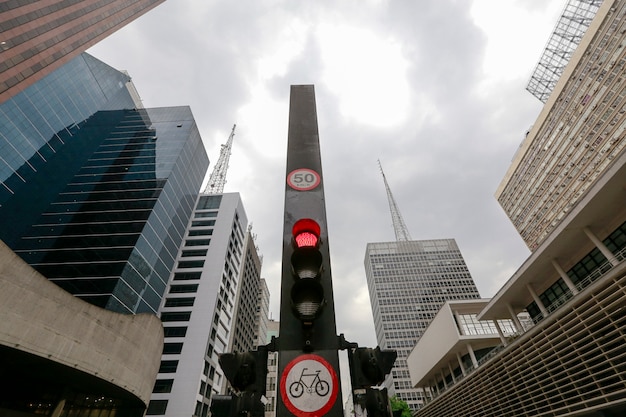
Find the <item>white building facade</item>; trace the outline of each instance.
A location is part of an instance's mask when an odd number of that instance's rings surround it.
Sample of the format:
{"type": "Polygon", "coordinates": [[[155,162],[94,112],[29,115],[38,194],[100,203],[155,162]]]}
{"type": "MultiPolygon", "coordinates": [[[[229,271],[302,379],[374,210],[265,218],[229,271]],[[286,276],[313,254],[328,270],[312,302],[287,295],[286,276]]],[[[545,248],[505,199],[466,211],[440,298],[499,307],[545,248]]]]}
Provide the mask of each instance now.
{"type": "Polygon", "coordinates": [[[164,328],[165,340],[161,365],[151,399],[150,415],[206,417],[209,413],[211,395],[226,393],[227,382],[218,364],[218,354],[229,351],[240,283],[245,270],[246,256],[245,248],[253,245],[247,245],[247,219],[239,193],[201,194],[186,232],[160,311],[164,328]]]}
{"type": "Polygon", "coordinates": [[[449,300],[476,298],[480,296],[460,251],[454,239],[441,239],[437,240],[405,241],[374,243],[367,244],[365,266],[378,345],[383,349],[394,349],[399,354],[390,375],[385,382],[390,395],[396,395],[408,404],[411,409],[416,410],[424,403],[423,390],[414,388],[411,382],[407,362],[407,357],[418,340],[444,303],[449,300]]]}

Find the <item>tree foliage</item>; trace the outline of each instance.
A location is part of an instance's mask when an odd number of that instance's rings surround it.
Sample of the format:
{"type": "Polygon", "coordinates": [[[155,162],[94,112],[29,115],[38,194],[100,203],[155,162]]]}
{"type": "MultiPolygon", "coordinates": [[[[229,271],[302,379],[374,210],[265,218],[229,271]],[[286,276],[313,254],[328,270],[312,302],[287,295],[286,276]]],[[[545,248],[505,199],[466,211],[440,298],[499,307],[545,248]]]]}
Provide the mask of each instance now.
{"type": "Polygon", "coordinates": [[[400,416],[403,417],[411,417],[411,412],[409,407],[407,403],[396,396],[394,396],[390,398],[391,407],[393,412],[399,411],[401,410],[402,411],[400,416]]]}

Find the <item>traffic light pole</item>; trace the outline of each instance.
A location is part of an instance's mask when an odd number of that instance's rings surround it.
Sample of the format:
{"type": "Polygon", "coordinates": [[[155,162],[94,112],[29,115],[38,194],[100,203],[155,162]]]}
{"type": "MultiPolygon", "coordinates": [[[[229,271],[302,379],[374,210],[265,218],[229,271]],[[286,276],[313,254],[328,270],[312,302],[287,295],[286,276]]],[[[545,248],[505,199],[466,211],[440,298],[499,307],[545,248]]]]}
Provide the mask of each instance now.
{"type": "Polygon", "coordinates": [[[279,390],[277,405],[277,417],[343,416],[338,355],[339,344],[337,336],[330,262],[324,190],[314,89],[312,85],[291,86],[286,173],[283,246],[283,261],[281,285],[280,333],[278,342],[279,390]]]}
{"type": "Polygon", "coordinates": [[[371,386],[379,386],[390,371],[396,356],[396,351],[365,348],[359,348],[357,344],[345,341],[343,335],[337,336],[322,169],[314,89],[312,85],[291,86],[285,197],[279,338],[255,351],[221,354],[219,363],[235,394],[214,398],[211,408],[212,415],[222,417],[261,417],[263,413],[268,351],[278,352],[278,388],[276,417],[343,417],[343,407],[338,350],[348,350],[355,409],[359,417],[387,417],[391,415],[386,389],[380,390],[371,386]]]}

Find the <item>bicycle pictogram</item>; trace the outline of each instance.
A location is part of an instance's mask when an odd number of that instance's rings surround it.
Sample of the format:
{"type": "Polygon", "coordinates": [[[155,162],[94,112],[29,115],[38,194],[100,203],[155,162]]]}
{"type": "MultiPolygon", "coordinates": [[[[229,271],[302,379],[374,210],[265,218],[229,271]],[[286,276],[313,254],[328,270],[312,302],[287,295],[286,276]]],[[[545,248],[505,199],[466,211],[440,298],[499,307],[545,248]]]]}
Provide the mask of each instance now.
{"type": "Polygon", "coordinates": [[[294,398],[299,398],[306,391],[311,395],[315,392],[318,396],[325,397],[330,391],[330,386],[328,382],[321,379],[319,375],[322,370],[317,370],[311,373],[305,373],[309,369],[305,367],[302,370],[299,380],[292,383],[289,388],[290,395],[294,398]],[[311,381],[307,385],[307,381],[311,381]]]}

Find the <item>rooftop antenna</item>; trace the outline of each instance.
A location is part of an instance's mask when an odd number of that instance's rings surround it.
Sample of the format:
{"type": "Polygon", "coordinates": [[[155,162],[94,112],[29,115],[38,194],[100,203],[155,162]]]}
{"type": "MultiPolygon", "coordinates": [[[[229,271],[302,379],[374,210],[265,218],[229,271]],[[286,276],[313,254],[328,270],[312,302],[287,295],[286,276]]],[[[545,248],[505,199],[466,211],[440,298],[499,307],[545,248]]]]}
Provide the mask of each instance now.
{"type": "Polygon", "coordinates": [[[410,235],[407,227],[403,219],[396,202],[393,196],[384,173],[380,160],[378,160],[378,163],[384,182],[388,198],[389,205],[391,213],[393,226],[397,242],[398,241],[411,241],[412,239],[410,235]]]}
{"type": "Polygon", "coordinates": [[[231,132],[226,144],[221,145],[220,156],[211,174],[205,190],[204,191],[205,194],[222,194],[223,192],[226,181],[226,175],[229,162],[229,158],[231,154],[233,140],[235,133],[236,124],[234,124],[231,132]]]}

